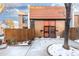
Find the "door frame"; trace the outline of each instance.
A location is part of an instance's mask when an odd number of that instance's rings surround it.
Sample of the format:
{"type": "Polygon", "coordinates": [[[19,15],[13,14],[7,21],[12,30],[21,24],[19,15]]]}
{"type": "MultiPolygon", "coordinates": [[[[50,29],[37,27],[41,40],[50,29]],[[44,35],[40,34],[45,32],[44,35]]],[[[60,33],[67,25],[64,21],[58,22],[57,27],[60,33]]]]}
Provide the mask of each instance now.
{"type": "Polygon", "coordinates": [[[44,33],[43,32],[44,37],[49,38],[56,38],[56,25],[54,26],[49,26],[51,25],[48,26],[44,26],[44,31],[43,29],[44,33]],[[48,35],[48,37],[45,36],[45,33],[49,34],[48,35]],[[46,32],[45,27],[47,27],[48,28],[46,32]],[[51,31],[52,27],[54,27],[54,30],[52,31],[52,29],[51,31]],[[50,36],[52,35],[52,32],[53,32],[54,36],[50,36]]]}

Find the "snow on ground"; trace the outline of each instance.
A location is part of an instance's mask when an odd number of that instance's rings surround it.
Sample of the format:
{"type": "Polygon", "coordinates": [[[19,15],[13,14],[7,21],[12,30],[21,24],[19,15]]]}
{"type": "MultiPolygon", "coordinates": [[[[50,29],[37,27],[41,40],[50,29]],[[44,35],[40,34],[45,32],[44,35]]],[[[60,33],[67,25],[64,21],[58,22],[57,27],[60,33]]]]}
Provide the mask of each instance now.
{"type": "Polygon", "coordinates": [[[79,40],[74,40],[74,41],[79,43],[79,40]]]}
{"type": "MultiPolygon", "coordinates": [[[[32,45],[27,54],[25,55],[28,56],[48,56],[49,54],[47,52],[47,47],[52,44],[57,44],[55,45],[59,44],[63,44],[64,43],[64,39],[63,38],[59,39],[61,38],[36,38],[32,43],[32,45]]],[[[69,45],[74,47],[78,49],[79,49],[79,44],[73,41],[69,40],[69,45]]]]}
{"type": "Polygon", "coordinates": [[[7,46],[7,44],[1,44],[0,47],[0,49],[6,48],[7,46]]]}
{"type": "MultiPolygon", "coordinates": [[[[49,45],[53,44],[57,44],[55,45],[59,44],[63,44],[64,43],[64,39],[62,38],[35,38],[35,40],[33,40],[31,45],[27,46],[9,46],[5,49],[1,49],[0,51],[0,55],[3,56],[49,56],[48,52],[47,54],[47,49],[49,45]]],[[[69,45],[74,47],[78,49],[79,49],[79,43],[69,40],[69,45]]]]}
{"type": "Polygon", "coordinates": [[[31,46],[9,46],[5,49],[0,49],[0,56],[25,56],[30,47],[31,46]]]}
{"type": "Polygon", "coordinates": [[[27,46],[29,42],[30,41],[26,41],[22,42],[18,42],[18,44],[16,45],[21,46],[27,46]]]}
{"type": "Polygon", "coordinates": [[[67,50],[62,47],[64,45],[60,44],[53,44],[49,46],[48,49],[48,53],[53,56],[79,56],[79,50],[78,50],[74,48],[70,47],[70,50],[67,50]]]}
{"type": "Polygon", "coordinates": [[[36,38],[32,43],[32,45],[30,49],[26,55],[27,56],[48,56],[49,54],[47,52],[47,47],[52,44],[57,44],[59,41],[59,43],[63,43],[63,41],[61,41],[55,38],[36,38]],[[58,41],[58,42],[57,43],[57,41],[58,41]]]}

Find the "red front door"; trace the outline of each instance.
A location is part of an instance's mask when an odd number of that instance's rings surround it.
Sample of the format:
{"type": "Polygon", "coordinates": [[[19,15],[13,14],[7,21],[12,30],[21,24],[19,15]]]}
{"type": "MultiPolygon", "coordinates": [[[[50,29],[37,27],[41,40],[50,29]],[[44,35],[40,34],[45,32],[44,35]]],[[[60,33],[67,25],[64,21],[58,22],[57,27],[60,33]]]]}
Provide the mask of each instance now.
{"type": "Polygon", "coordinates": [[[44,25],[43,32],[44,37],[50,37],[55,38],[56,36],[56,21],[44,21],[44,25]]]}

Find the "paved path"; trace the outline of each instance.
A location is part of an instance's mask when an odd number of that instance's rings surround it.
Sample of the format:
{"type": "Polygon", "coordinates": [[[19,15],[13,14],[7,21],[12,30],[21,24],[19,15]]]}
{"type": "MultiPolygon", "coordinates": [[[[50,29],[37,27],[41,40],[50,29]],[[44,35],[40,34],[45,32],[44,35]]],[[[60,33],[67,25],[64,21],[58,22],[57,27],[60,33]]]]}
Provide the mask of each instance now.
{"type": "Polygon", "coordinates": [[[0,49],[0,56],[25,56],[30,47],[31,46],[9,46],[5,49],[0,49]]]}
{"type": "MultiPolygon", "coordinates": [[[[64,38],[60,39],[52,38],[54,39],[50,38],[36,38],[32,43],[32,45],[26,46],[9,46],[5,49],[0,49],[0,56],[49,56],[49,54],[47,52],[47,47],[52,44],[56,44],[61,43],[62,45],[64,40],[62,39],[64,38]]],[[[79,49],[79,43],[75,43],[74,41],[69,40],[69,45],[79,49]]]]}
{"type": "MultiPolygon", "coordinates": [[[[41,39],[35,39],[37,40],[33,41],[33,43],[28,53],[27,52],[27,56],[49,56],[49,54],[47,52],[47,47],[52,44],[59,44],[57,43],[63,44],[64,40],[63,38],[61,39],[57,39],[45,38],[47,39],[43,38],[39,38],[41,39]]],[[[69,45],[79,49],[79,43],[77,43],[73,41],[69,40],[69,45]]]]}

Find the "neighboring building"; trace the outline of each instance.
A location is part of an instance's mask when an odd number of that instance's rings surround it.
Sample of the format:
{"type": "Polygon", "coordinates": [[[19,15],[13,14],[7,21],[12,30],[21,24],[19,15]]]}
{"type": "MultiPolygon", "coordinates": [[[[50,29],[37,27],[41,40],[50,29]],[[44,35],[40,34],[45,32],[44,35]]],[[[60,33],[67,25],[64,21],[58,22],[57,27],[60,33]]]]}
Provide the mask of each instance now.
{"type": "Polygon", "coordinates": [[[28,15],[21,11],[18,12],[19,18],[19,28],[23,29],[21,28],[27,28],[27,21],[28,15]]]}
{"type": "Polygon", "coordinates": [[[75,19],[74,23],[75,27],[79,27],[79,12],[75,12],[74,15],[74,21],[75,19]]]}
{"type": "Polygon", "coordinates": [[[73,25],[74,26],[70,28],[69,37],[72,41],[73,40],[79,39],[79,12],[74,12],[74,14],[73,12],[74,16],[72,20],[73,20],[73,24],[72,22],[73,25]]]}
{"type": "Polygon", "coordinates": [[[63,33],[65,25],[65,7],[61,6],[30,6],[30,20],[33,21],[34,21],[35,32],[35,36],[38,37],[51,37],[56,38],[54,37],[59,36],[63,33]]]}

